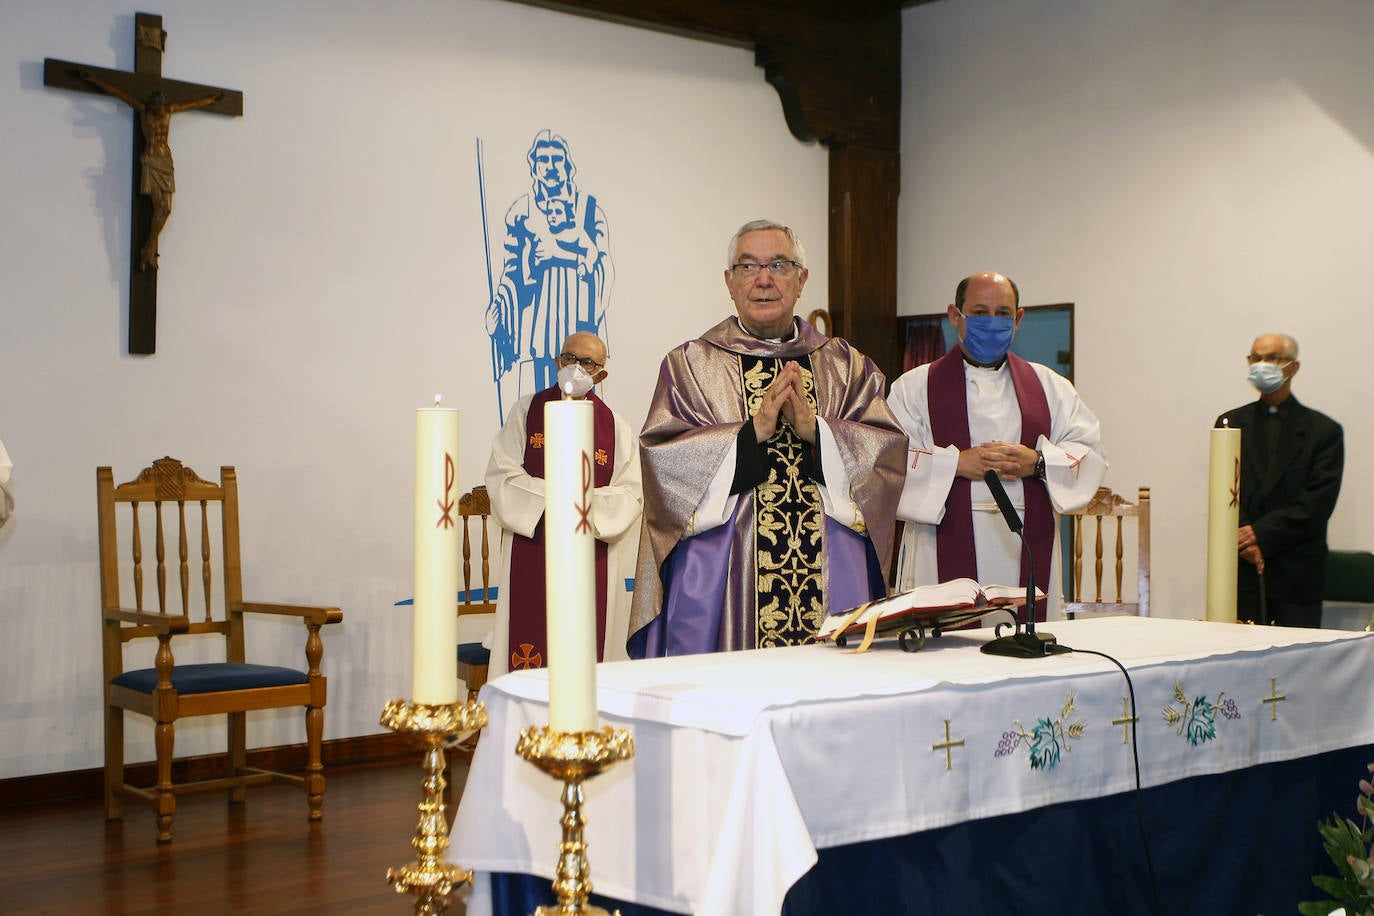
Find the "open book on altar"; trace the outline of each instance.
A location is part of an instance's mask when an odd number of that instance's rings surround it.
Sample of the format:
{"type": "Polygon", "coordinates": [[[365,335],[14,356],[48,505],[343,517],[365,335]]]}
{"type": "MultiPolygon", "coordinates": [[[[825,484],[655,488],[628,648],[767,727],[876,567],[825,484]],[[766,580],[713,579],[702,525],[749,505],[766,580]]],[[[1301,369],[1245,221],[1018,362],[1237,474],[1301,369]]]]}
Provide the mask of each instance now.
{"type": "MultiPolygon", "coordinates": [[[[982,585],[969,578],[960,578],[922,587],[870,602],[853,609],[828,616],[818,631],[817,640],[837,639],[864,633],[863,651],[875,635],[918,626],[950,626],[968,622],[999,608],[1011,609],[1025,604],[1026,590],[1024,586],[982,585]]],[[[1037,587],[1035,594],[1038,601],[1045,596],[1037,587]]]]}

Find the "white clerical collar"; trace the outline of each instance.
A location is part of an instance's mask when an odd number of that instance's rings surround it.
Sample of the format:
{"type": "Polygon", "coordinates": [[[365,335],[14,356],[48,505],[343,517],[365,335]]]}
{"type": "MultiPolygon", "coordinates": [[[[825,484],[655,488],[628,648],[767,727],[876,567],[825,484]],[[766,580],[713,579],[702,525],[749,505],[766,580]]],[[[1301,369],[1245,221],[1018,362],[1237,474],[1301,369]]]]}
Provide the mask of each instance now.
{"type": "Polygon", "coordinates": [[[797,327],[795,319],[789,325],[790,332],[785,336],[770,337],[755,332],[746,326],[741,319],[737,317],[737,322],[742,330],[748,335],[756,339],[774,343],[789,342],[797,337],[797,327]]]}

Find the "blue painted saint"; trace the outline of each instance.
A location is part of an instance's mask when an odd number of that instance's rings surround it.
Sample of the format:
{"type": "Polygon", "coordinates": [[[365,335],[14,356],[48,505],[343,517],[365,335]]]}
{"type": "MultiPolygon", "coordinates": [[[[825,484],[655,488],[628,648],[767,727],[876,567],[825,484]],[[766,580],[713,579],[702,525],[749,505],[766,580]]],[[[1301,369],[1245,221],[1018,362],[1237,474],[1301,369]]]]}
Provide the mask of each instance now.
{"type": "Polygon", "coordinates": [[[595,197],[582,191],[573,180],[576,173],[567,140],[545,128],[536,135],[527,155],[532,182],[531,191],[514,202],[505,215],[504,260],[486,312],[485,327],[492,340],[493,368],[502,419],[519,395],[536,393],[556,383],[558,350],[569,335],[580,330],[596,334],[610,348],[605,317],[614,277],[606,218],[595,197]]]}

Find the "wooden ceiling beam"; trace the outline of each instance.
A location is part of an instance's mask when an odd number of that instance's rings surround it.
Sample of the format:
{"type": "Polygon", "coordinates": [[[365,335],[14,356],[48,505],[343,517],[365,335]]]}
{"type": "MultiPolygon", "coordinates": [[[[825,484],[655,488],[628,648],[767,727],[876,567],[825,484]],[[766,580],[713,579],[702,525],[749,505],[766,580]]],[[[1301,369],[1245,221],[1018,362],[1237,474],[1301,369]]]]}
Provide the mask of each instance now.
{"type": "Polygon", "coordinates": [[[901,0],[800,0],[784,5],[753,0],[509,0],[527,5],[754,50],[755,61],[778,94],[789,130],[800,142],[820,142],[829,150],[829,304],[834,331],[871,356],[890,379],[900,366],[896,332],[897,201],[900,167],[901,48],[901,0]]]}

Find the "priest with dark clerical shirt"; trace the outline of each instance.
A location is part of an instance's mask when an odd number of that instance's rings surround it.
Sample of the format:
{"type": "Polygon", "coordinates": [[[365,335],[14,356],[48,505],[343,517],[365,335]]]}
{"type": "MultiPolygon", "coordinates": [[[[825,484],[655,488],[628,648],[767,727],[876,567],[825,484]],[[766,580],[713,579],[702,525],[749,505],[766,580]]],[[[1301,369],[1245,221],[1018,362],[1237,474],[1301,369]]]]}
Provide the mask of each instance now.
{"type": "Polygon", "coordinates": [[[502,529],[502,568],[488,674],[491,678],[513,669],[547,667],[546,603],[551,599],[557,612],[557,596],[546,595],[544,510],[545,506],[544,405],[550,401],[566,397],[591,400],[593,407],[593,479],[590,519],[596,539],[594,549],[597,626],[601,635],[597,660],[625,659],[629,609],[625,583],[633,573],[637,530],[642,507],[639,447],[632,429],[597,396],[592,387],[607,377],[605,345],[594,333],[580,331],[567,337],[556,360],[558,384],[517,400],[493,444],[485,479],[494,517],[502,529]]]}
{"type": "MultiPolygon", "coordinates": [[[[1050,368],[1007,352],[1023,314],[1016,285],[1001,273],[982,272],[962,280],[946,315],[958,334],[959,344],[937,360],[904,373],[893,385],[888,401],[911,440],[898,516],[906,522],[898,562],[897,586],[899,591],[965,576],[983,584],[1025,586],[1028,572],[1020,538],[1009,529],[984,479],[987,471],[995,471],[1022,520],[1035,566],[1035,583],[1050,596],[1061,595],[1059,564],[1054,562],[1058,513],[1080,509],[1090,501],[1107,470],[1098,421],[1069,381],[1050,368]]],[[[1043,621],[1047,610],[1041,607],[1036,614],[1043,621]]]]}
{"type": "Polygon", "coordinates": [[[1300,367],[1297,341],[1287,334],[1267,333],[1256,338],[1247,357],[1248,381],[1258,390],[1258,399],[1219,416],[1216,423],[1241,430],[1237,600],[1239,620],[1314,628],[1321,626],[1327,555],[1327,527],[1341,488],[1344,458],[1343,428],[1337,421],[1299,402],[1292,392],[1292,382],[1300,367]]]}
{"type": "Polygon", "coordinates": [[[761,219],[744,225],[729,242],[724,278],[737,313],[666,355],[641,437],[645,507],[631,616],[630,655],[647,657],[794,645],[812,641],[824,617],[884,595],[907,440],[883,399],[884,378],[869,359],[842,339],[826,337],[794,314],[808,276],[802,244],[790,228],[761,219]]]}

